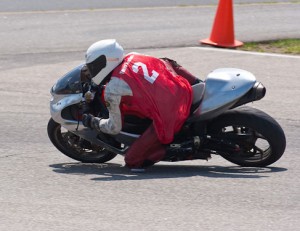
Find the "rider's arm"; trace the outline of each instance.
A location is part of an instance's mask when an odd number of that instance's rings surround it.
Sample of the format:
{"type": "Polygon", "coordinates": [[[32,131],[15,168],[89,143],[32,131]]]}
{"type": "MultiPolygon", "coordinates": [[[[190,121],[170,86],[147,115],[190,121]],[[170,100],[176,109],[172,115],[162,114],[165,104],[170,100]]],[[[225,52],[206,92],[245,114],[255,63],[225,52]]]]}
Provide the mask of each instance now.
{"type": "Polygon", "coordinates": [[[132,96],[132,91],[128,84],[124,81],[118,78],[112,77],[108,84],[106,85],[104,97],[108,111],[109,111],[109,118],[107,119],[101,119],[99,123],[99,127],[102,132],[110,134],[117,134],[121,131],[122,127],[122,119],[120,109],[121,96],[132,96]]]}

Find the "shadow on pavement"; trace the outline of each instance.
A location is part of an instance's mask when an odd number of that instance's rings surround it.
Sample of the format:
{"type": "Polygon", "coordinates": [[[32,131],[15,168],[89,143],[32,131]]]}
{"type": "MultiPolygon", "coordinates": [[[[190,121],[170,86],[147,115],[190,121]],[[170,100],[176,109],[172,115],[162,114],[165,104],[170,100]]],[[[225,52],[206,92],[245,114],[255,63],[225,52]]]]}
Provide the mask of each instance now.
{"type": "Polygon", "coordinates": [[[145,173],[133,173],[128,169],[119,164],[108,163],[100,164],[74,163],[62,163],[58,164],[50,165],[54,172],[65,174],[99,175],[99,177],[93,178],[91,179],[97,181],[141,180],[150,179],[179,178],[199,176],[201,177],[220,178],[247,178],[256,179],[270,177],[266,174],[287,171],[287,168],[271,167],[257,168],[251,167],[227,166],[212,166],[190,165],[177,165],[179,164],[170,165],[158,164],[147,169],[145,173]]]}

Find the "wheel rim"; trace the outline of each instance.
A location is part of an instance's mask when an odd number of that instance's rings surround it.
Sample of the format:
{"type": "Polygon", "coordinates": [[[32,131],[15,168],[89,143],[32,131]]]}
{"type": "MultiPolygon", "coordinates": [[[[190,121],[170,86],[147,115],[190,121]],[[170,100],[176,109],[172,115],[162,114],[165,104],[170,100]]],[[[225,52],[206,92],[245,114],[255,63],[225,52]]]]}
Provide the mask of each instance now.
{"type": "Polygon", "coordinates": [[[57,142],[64,149],[66,149],[70,151],[76,155],[76,156],[80,156],[85,159],[98,159],[103,157],[106,155],[108,151],[103,148],[102,147],[97,145],[93,145],[89,142],[70,132],[64,128],[59,125],[59,126],[56,127],[55,131],[57,142]]]}
{"type": "Polygon", "coordinates": [[[272,153],[271,146],[269,142],[266,137],[265,137],[260,133],[251,128],[240,126],[227,126],[227,127],[222,128],[221,134],[225,137],[229,135],[233,137],[236,136],[236,138],[233,142],[239,146],[239,150],[235,152],[225,153],[226,158],[228,158],[236,162],[258,163],[263,161],[268,158],[269,158],[272,153]]]}

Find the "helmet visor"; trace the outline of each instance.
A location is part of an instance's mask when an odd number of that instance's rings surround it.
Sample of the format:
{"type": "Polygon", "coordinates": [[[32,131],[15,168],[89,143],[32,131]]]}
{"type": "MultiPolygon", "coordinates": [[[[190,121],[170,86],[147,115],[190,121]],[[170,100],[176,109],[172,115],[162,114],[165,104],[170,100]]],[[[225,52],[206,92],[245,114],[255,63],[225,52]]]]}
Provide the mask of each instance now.
{"type": "Polygon", "coordinates": [[[102,69],[106,67],[106,62],[107,64],[106,57],[103,55],[102,55],[90,63],[87,63],[86,65],[92,77],[92,78],[96,76],[102,69]]]}

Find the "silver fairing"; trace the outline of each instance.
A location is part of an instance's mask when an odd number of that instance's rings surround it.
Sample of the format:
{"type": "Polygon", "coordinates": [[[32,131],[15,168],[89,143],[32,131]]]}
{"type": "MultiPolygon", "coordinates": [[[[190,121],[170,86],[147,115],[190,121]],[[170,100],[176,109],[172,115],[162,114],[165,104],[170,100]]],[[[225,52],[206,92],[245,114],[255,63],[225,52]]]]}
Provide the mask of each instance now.
{"type": "Polygon", "coordinates": [[[201,120],[207,119],[208,117],[212,117],[216,116],[224,111],[228,109],[239,99],[252,88],[256,81],[255,76],[251,73],[247,71],[239,69],[233,68],[221,68],[215,70],[208,75],[205,81],[205,91],[203,100],[199,108],[194,114],[198,114],[201,120]]]}
{"type": "MultiPolygon", "coordinates": [[[[72,117],[72,113],[68,110],[75,107],[75,111],[78,104],[80,109],[80,104],[85,100],[83,97],[81,81],[81,70],[84,65],[81,64],[69,72],[58,80],[52,88],[50,92],[52,96],[50,102],[50,110],[51,116],[54,121],[58,123],[67,130],[75,134],[84,139],[89,141],[94,144],[98,144],[98,145],[102,146],[106,143],[101,142],[97,137],[99,133],[84,126],[83,126],[82,122],[72,117]]],[[[114,152],[116,150],[111,150],[114,152]]]]}
{"type": "MultiPolygon", "coordinates": [[[[52,97],[50,101],[50,111],[52,119],[58,123],[63,127],[69,131],[93,143],[102,146],[106,143],[101,142],[97,137],[99,133],[94,130],[92,130],[83,126],[82,121],[73,120],[67,119],[62,117],[62,111],[66,108],[72,105],[81,103],[83,99],[82,97],[82,93],[78,94],[74,94],[62,95],[51,93],[52,97]]],[[[116,140],[127,145],[132,144],[140,135],[134,134],[130,134],[122,131],[116,136],[116,140]]],[[[116,149],[114,152],[119,151],[121,155],[123,153],[116,149]]]]}
{"type": "MultiPolygon", "coordinates": [[[[63,109],[64,109],[69,106],[80,103],[82,100],[82,93],[78,93],[80,94],[70,94],[66,95],[52,94],[52,97],[50,101],[50,110],[51,116],[53,120],[60,124],[68,130],[70,131],[74,131],[77,127],[78,123],[78,121],[74,120],[69,120],[65,118],[63,118],[61,112],[62,114],[63,109]]],[[[84,128],[84,127],[80,121],[79,125],[81,129],[84,128]]]]}

